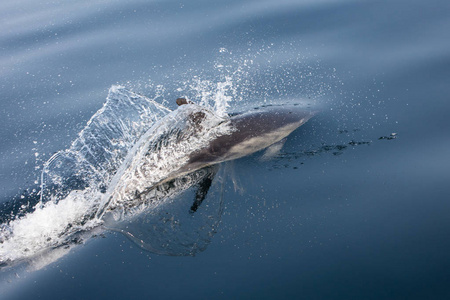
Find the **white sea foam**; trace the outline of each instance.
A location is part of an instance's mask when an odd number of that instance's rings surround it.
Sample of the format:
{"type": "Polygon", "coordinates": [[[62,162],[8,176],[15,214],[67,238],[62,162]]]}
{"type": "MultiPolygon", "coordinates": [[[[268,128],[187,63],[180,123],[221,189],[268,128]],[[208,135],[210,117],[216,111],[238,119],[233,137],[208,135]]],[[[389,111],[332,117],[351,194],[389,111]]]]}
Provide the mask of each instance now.
{"type": "Polygon", "coordinates": [[[85,230],[97,225],[94,220],[87,221],[85,217],[91,213],[92,207],[91,199],[87,198],[85,193],[78,191],[72,191],[67,197],[57,203],[51,202],[46,203],[42,208],[39,208],[23,217],[10,222],[9,227],[11,231],[11,236],[0,245],[0,255],[1,261],[12,261],[33,256],[41,251],[50,247],[58,246],[67,241],[71,234],[80,230],[85,230]]]}

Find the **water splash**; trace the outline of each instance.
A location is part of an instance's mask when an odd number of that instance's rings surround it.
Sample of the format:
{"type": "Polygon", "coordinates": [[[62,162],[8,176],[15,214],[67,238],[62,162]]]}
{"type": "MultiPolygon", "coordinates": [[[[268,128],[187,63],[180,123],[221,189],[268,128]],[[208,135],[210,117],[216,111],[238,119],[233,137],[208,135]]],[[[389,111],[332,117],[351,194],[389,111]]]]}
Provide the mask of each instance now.
{"type": "Polygon", "coordinates": [[[129,91],[120,86],[113,86],[110,90],[105,104],[89,121],[86,127],[80,132],[78,137],[67,150],[60,151],[51,157],[44,165],[41,182],[41,204],[51,201],[56,202],[64,198],[73,190],[83,190],[89,188],[99,191],[103,191],[114,173],[123,162],[130,149],[151,126],[170,112],[170,110],[152,100],[129,91]]]}
{"type": "Polygon", "coordinates": [[[193,102],[209,108],[222,117],[226,113],[232,113],[249,104],[256,106],[270,104],[277,101],[289,99],[293,100],[308,99],[315,104],[330,101],[335,92],[335,87],[339,85],[335,69],[327,69],[322,67],[320,62],[312,55],[305,54],[291,45],[270,45],[249,45],[248,49],[232,49],[222,48],[218,49],[216,57],[202,65],[181,64],[173,67],[172,71],[165,70],[164,83],[156,82],[152,79],[144,79],[126,84],[127,88],[152,97],[163,99],[175,99],[179,97],[184,97],[193,102]]]}
{"type": "MultiPolygon", "coordinates": [[[[36,204],[30,212],[9,220],[0,227],[0,263],[10,263],[32,257],[49,249],[77,242],[78,234],[102,225],[104,213],[132,208],[137,203],[136,199],[145,195],[164,179],[169,180],[175,176],[177,170],[187,162],[189,153],[205,146],[209,140],[228,131],[227,120],[218,116],[207,109],[194,105],[187,105],[173,112],[154,101],[118,86],[113,86],[110,90],[106,103],[91,119],[68,150],[57,152],[45,165],[42,174],[40,202],[36,204]]],[[[127,216],[133,216],[140,209],[128,210],[127,216]]]]}

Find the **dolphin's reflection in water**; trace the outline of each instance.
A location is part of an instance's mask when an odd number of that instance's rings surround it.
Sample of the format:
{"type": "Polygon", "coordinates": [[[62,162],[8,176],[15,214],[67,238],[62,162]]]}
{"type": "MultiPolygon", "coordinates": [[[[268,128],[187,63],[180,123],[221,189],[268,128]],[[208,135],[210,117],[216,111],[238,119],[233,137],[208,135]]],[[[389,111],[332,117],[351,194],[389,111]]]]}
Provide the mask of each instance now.
{"type": "Polygon", "coordinates": [[[105,217],[105,227],[123,234],[136,244],[143,249],[157,254],[175,256],[192,256],[199,252],[204,251],[209,244],[219,225],[223,211],[223,184],[224,172],[219,172],[219,165],[213,165],[176,178],[153,187],[138,197],[134,203],[117,211],[111,211],[105,217]]]}

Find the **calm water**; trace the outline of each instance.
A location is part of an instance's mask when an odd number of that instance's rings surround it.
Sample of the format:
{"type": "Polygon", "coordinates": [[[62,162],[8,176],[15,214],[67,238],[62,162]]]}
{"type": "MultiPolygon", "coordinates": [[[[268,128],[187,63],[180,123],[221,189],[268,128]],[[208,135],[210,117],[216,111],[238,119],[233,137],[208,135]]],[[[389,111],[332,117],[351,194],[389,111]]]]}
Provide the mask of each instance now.
{"type": "Polygon", "coordinates": [[[254,299],[294,298],[309,299],[448,299],[450,295],[450,197],[450,124],[447,120],[450,109],[450,2],[442,0],[428,1],[184,1],[110,1],[44,2],[34,1],[5,2],[0,4],[0,120],[0,198],[3,220],[13,206],[21,206],[20,195],[33,193],[38,188],[42,164],[55,152],[68,148],[89,119],[104,103],[110,87],[118,84],[173,108],[176,97],[187,96],[191,99],[219,97],[222,90],[232,96],[229,111],[241,111],[263,102],[305,99],[322,104],[322,112],[289,136],[281,152],[271,160],[260,160],[261,153],[222,165],[216,178],[223,179],[223,198],[212,192],[199,209],[220,207],[217,223],[204,249],[193,256],[166,256],[144,251],[121,234],[105,232],[98,238],[90,239],[59,260],[34,272],[21,265],[1,272],[0,293],[2,299],[191,299],[249,298],[254,299]]]}

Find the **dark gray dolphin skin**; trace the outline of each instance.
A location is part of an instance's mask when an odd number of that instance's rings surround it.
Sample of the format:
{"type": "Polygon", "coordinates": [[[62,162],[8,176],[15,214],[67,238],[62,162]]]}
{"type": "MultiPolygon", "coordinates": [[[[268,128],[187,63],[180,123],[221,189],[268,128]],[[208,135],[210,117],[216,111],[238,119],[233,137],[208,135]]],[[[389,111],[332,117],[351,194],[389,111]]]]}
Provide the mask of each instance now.
{"type": "Polygon", "coordinates": [[[266,107],[230,117],[231,126],[233,129],[232,133],[218,137],[210,142],[208,147],[191,154],[188,164],[179,171],[182,173],[193,171],[206,166],[243,157],[268,147],[276,143],[286,137],[296,129],[302,125],[315,115],[314,111],[293,105],[280,106],[266,107]]]}

